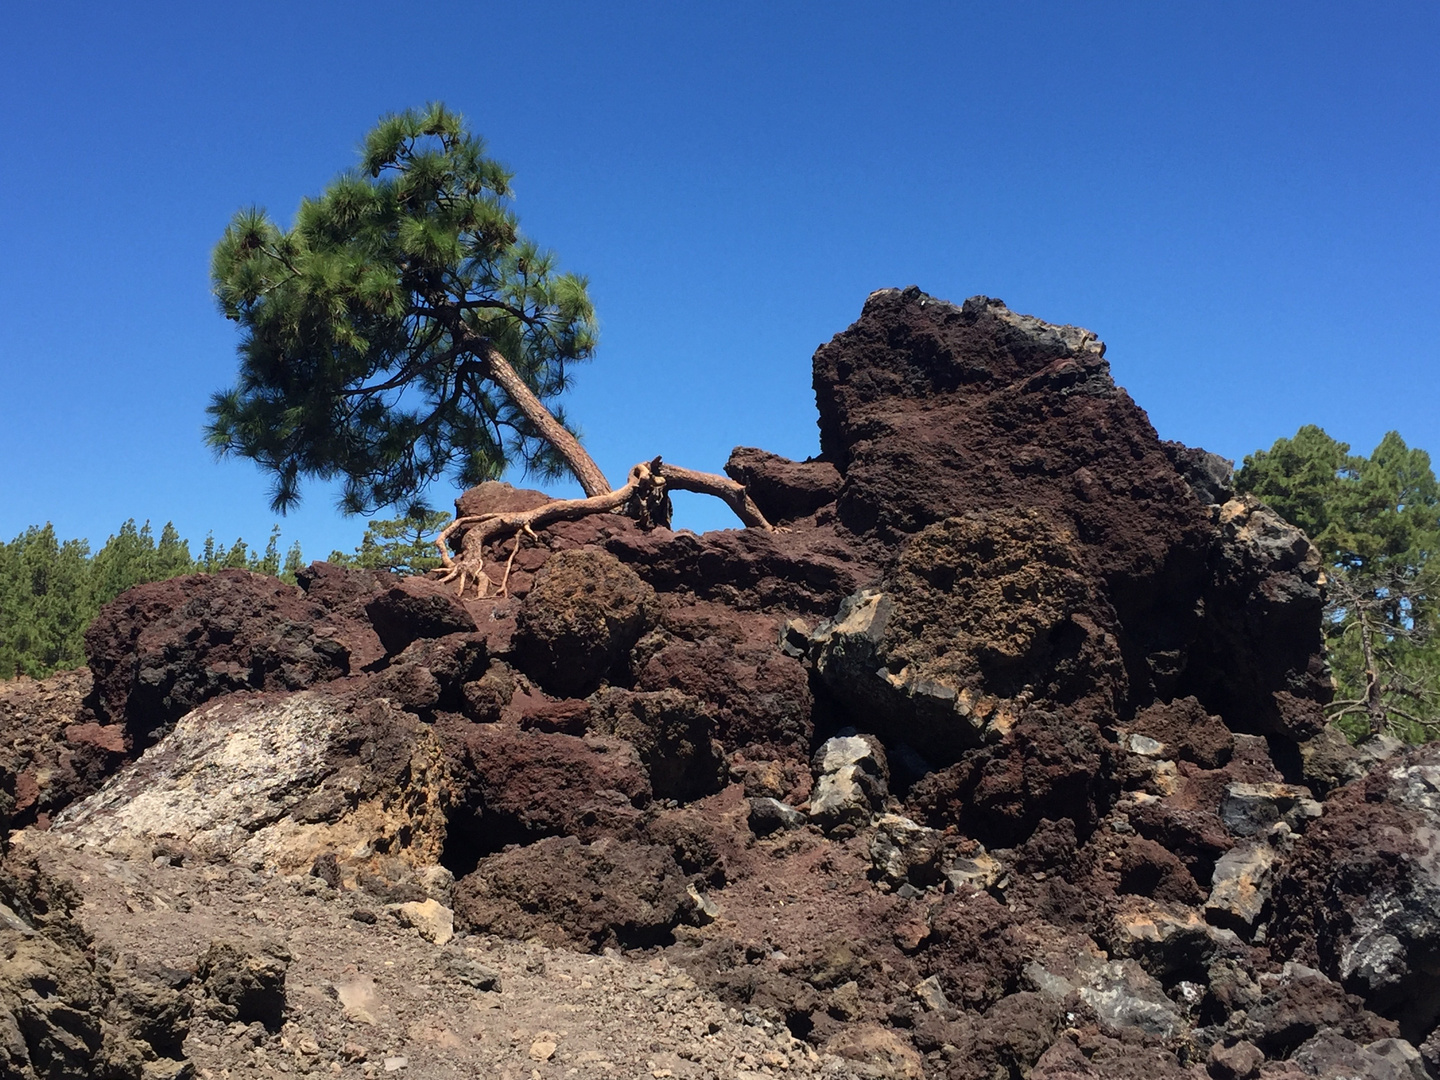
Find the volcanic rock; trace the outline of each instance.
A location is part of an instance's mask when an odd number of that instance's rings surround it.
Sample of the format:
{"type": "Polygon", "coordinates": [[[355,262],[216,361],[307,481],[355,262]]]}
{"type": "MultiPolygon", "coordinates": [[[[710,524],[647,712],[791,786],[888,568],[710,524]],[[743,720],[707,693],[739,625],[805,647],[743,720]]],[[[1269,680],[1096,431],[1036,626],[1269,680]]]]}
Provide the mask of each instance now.
{"type": "Polygon", "coordinates": [[[715,709],[700,699],[673,689],[640,693],[608,688],[596,695],[590,731],[624,740],[634,747],[644,762],[655,797],[690,801],[718,791],[726,779],[724,751],[715,739],[715,709]]]}
{"type": "Polygon", "coordinates": [[[245,1024],[258,1022],[271,1029],[278,1028],[283,1018],[286,1002],[286,972],[292,956],[283,946],[272,943],[253,950],[240,943],[228,941],[214,941],[200,958],[196,974],[209,996],[213,998],[225,1018],[245,1024]]]}
{"type": "Polygon", "coordinates": [[[548,560],[521,606],[515,644],[517,662],[525,673],[556,695],[582,697],[598,688],[603,680],[623,674],[630,650],[655,621],[654,591],[610,554],[589,548],[560,552],[548,560]]]}
{"type": "Polygon", "coordinates": [[[844,830],[850,833],[868,821],[871,815],[883,802],[888,792],[888,768],[883,748],[873,737],[850,735],[828,739],[816,752],[811,764],[817,778],[810,801],[809,814],[811,820],[828,830],[844,830]]]}
{"type": "Polygon", "coordinates": [[[450,825],[446,863],[468,871],[480,855],[501,850],[506,844],[529,843],[551,835],[577,836],[589,840],[616,833],[625,834],[639,821],[639,809],[652,799],[652,788],[642,760],[631,743],[610,737],[584,737],[524,730],[503,724],[443,728],[450,755],[450,825]]]}
{"type": "Polygon", "coordinates": [[[1440,1019],[1440,977],[1426,958],[1440,952],[1440,751],[1429,745],[1379,764],[1364,781],[1342,789],[1325,802],[1325,814],[1299,841],[1275,888],[1276,912],[1271,931],[1275,948],[1314,964],[1364,998],[1369,1007],[1398,1021],[1405,1037],[1418,1044],[1440,1019]]]}
{"type": "Polygon", "coordinates": [[[597,950],[605,945],[648,946],[667,941],[689,905],[684,875],[666,848],[606,838],[587,845],[574,837],[552,837],[486,858],[474,872],[457,882],[455,915],[468,929],[556,943],[578,943],[597,950]]]}
{"type": "Polygon", "coordinates": [[[123,723],[137,748],[148,746],[185,713],[217,696],[242,690],[297,690],[349,674],[351,651],[344,640],[361,628],[345,624],[325,608],[308,600],[300,589],[243,569],[176,578],[130,590],[104,609],[86,632],[86,651],[100,709],[110,722],[123,723]]]}
{"type": "Polygon", "coordinates": [[[740,447],[733,450],[724,470],[733,479],[745,485],[752,499],[772,524],[783,525],[814,514],[821,508],[836,501],[843,479],[833,463],[820,460],[794,462],[760,449],[740,447]]]}
{"type": "Polygon", "coordinates": [[[366,603],[365,610],[371,624],[388,654],[400,653],[414,641],[424,638],[439,638],[450,634],[473,632],[476,628],[475,621],[453,593],[436,582],[414,577],[401,579],[399,584],[380,593],[366,603]]]}
{"type": "Polygon", "coordinates": [[[107,776],[129,756],[126,730],[120,725],[97,723],[85,703],[94,684],[89,669],[78,669],[40,680],[21,678],[0,685],[0,829],[18,828],[37,821],[48,821],[61,807],[96,790],[107,776]]]}
{"type": "Polygon", "coordinates": [[[440,806],[440,754],[433,735],[412,716],[382,699],[365,701],[312,691],[286,696],[231,696],[185,715],[165,738],[93,796],[71,806],[57,818],[54,829],[77,842],[117,854],[142,853],[148,859],[160,837],[184,845],[205,859],[268,863],[292,872],[309,869],[319,855],[333,851],[343,862],[361,865],[379,853],[424,866],[438,860],[446,829],[440,806]]]}
{"type": "MultiPolygon", "coordinates": [[[[60,948],[45,1021],[23,986],[0,1003],[118,1076],[189,1069],[186,1052],[213,1072],[433,1070],[497,1074],[535,1069],[610,1071],[583,1043],[680,1045],[701,1056],[625,1058],[624,1073],[783,1072],[793,1076],[1142,1077],[1413,1072],[1417,1053],[1439,1065],[1440,766],[1427,751],[1348,747],[1320,727],[1331,689],[1322,654],[1323,567],[1305,536],[1230,483],[1228,461],[1158,439],[1143,413],[1113,381],[1095,335],[1022,316],[983,296],[954,306],[910,289],[874,293],[855,324],[816,351],[821,456],[803,463],[740,447],[726,466],[779,529],[680,533],[605,513],[500,540],[483,553],[502,596],[458,597],[449,585],[315,563],[291,587],[238,570],[139,587],[110,604],[87,638],[93,674],[0,688],[0,784],[26,844],[82,881],[95,947],[12,888],[17,949],[60,948]],[[669,1015],[552,993],[584,1015],[511,1016],[510,990],[544,977],[543,943],[587,950],[576,987],[621,981],[669,1015]],[[488,934],[527,941],[533,960],[490,967],[488,934]],[[260,925],[293,951],[290,966],[249,939],[260,925]],[[485,1022],[504,967],[506,1035],[485,1022]],[[751,1056],[715,1049],[732,1020],[751,1056]],[[246,987],[269,979],[269,1005],[252,1008],[246,987]],[[168,974],[136,956],[164,952],[168,974]]],[[[462,518],[531,510],[549,497],[492,482],[457,500],[462,518]]],[[[1,1043],[24,1069],[22,1021],[1,1043]]]]}

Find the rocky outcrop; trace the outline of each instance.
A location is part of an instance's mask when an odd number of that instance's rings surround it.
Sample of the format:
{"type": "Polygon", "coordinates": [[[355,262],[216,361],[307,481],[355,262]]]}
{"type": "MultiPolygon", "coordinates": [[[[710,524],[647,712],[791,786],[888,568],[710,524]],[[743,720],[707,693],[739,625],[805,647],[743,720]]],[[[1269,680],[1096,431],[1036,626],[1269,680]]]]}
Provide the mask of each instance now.
{"type": "Polygon", "coordinates": [[[137,749],[148,745],[186,713],[216,696],[246,690],[297,690],[351,673],[352,648],[345,639],[374,631],[344,622],[323,606],[309,602],[301,590],[247,570],[221,570],[218,574],[177,578],[130,591],[105,608],[86,633],[86,650],[99,709],[108,722],[122,723],[137,749]]]}
{"type": "Polygon", "coordinates": [[[116,775],[99,793],[59,814],[53,828],[78,844],[117,854],[149,858],[158,853],[157,842],[177,857],[271,865],[288,872],[308,869],[320,855],[335,855],[351,874],[381,857],[398,857],[415,866],[437,862],[445,837],[441,782],[442,759],[434,735],[413,716],[383,699],[367,700],[311,691],[287,696],[233,695],[187,714],[131,768],[116,775]]]}
{"type": "MultiPolygon", "coordinates": [[[[490,933],[593,950],[655,949],[758,1030],[801,1039],[833,1075],[973,1077],[1395,1075],[1440,1065],[1436,856],[1439,768],[1425,752],[1351,748],[1319,727],[1329,688],[1320,644],[1320,559],[1302,533],[1230,486],[1228,462],[1157,438],[1144,413],[1111,379],[1101,342],[1086,330],[1048,325],[981,296],[956,306],[911,290],[883,290],[813,358],[821,455],[803,463],[740,447],[726,465],[780,531],[646,532],[622,515],[597,515],[496,544],[485,559],[504,595],[458,598],[450,585],[315,564],[294,588],[239,571],[137,588],[109,606],[88,637],[92,675],[0,692],[0,720],[16,733],[0,768],[16,824],[55,824],[46,841],[114,864],[239,866],[354,907],[361,924],[403,927],[437,950],[490,933]]],[[[203,939],[184,996],[205,1023],[245,1022],[286,1039],[295,1005],[280,952],[203,939]]],[[[180,1017],[163,989],[137,990],[112,1010],[160,1056],[183,1054],[180,1017]]],[[[490,482],[457,501],[466,517],[531,509],[549,497],[490,482]]],[[[377,1017],[373,986],[344,979],[334,990],[347,1017],[377,1017]]],[[[537,1064],[557,1050],[537,1035],[537,1064]]]]}
{"type": "Polygon", "coordinates": [[[87,703],[94,681],[86,668],[38,681],[24,677],[0,685],[0,829],[20,828],[33,823],[46,824],[61,807],[94,791],[128,756],[129,744],[125,729],[119,725],[98,723],[87,703]]]}

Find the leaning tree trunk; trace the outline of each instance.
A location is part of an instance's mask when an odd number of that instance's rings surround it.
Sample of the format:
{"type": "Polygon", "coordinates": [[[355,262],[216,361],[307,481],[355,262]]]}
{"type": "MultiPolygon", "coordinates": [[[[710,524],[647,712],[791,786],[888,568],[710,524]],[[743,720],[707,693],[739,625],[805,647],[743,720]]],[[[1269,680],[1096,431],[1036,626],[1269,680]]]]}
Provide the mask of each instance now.
{"type": "Polygon", "coordinates": [[[563,456],[588,497],[592,498],[610,493],[611,487],[601,470],[571,432],[559,423],[510,364],[492,345],[481,353],[486,359],[488,374],[535,427],[541,436],[563,456]]]}
{"type": "Polygon", "coordinates": [[[475,351],[486,359],[486,373],[565,460],[585,491],[584,499],[555,500],[540,507],[520,512],[459,517],[442,531],[436,542],[442,562],[442,582],[458,581],[461,595],[473,584],[482,597],[496,584],[503,595],[521,537],[558,520],[575,520],[591,514],[623,512],[647,528],[671,524],[670,489],[712,495],[726,502],[746,526],[774,531],[743,485],[719,475],[664,464],[660,456],[632,467],[625,486],[612,490],[602,471],[571,432],[559,423],[506,359],[494,347],[484,343],[475,351]],[[513,536],[516,543],[498,584],[484,570],[484,550],[488,544],[513,536]],[[451,535],[464,528],[455,557],[448,550],[451,535]]]}

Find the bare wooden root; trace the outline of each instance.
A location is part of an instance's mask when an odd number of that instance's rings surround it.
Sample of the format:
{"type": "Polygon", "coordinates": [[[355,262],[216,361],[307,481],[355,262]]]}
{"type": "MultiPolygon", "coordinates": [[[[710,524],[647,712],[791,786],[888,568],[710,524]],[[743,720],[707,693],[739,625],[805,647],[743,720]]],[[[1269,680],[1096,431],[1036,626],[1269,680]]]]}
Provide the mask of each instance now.
{"type": "Polygon", "coordinates": [[[671,518],[669,490],[685,490],[715,496],[729,504],[746,527],[775,531],[748,494],[744,486],[726,477],[665,464],[658,458],[633,466],[624,487],[582,499],[557,500],[526,511],[457,517],[435,539],[443,565],[435,571],[442,583],[457,581],[461,597],[472,584],[478,597],[487,597],[494,586],[497,596],[507,595],[509,577],[524,535],[535,538],[535,530],[559,521],[576,520],[598,513],[624,513],[646,528],[669,526],[671,518]],[[485,570],[484,550],[486,546],[513,535],[515,541],[498,584],[485,570]],[[457,556],[451,557],[448,541],[456,531],[465,529],[457,556]]]}

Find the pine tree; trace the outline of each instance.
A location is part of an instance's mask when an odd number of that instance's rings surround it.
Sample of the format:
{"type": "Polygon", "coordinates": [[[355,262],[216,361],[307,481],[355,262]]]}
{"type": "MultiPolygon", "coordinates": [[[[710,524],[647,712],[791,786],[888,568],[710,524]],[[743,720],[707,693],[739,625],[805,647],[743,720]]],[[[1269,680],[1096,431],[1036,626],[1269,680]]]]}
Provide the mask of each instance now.
{"type": "Polygon", "coordinates": [[[613,490],[555,403],[569,384],[573,366],[593,356],[597,325],[584,278],[557,270],[555,257],[522,235],[510,204],[510,177],[456,113],[435,105],[386,117],[365,138],[359,169],[339,176],[318,198],[304,200],[289,231],[256,207],[237,213],[213,253],[212,276],[221,311],[241,326],[239,383],[212,398],[207,439],[218,452],[249,456],[273,477],[272,506],[282,512],[297,501],[302,477],[343,479],[342,508],[360,514],[390,505],[422,513],[421,494],[430,482],[447,475],[466,487],[501,475],[512,465],[547,477],[572,472],[587,496],[487,522],[462,541],[461,565],[450,576],[479,581],[480,551],[487,540],[563,517],[623,509],[645,522],[669,522],[668,487],[724,497],[747,524],[770,527],[741,486],[723,477],[676,468],[657,459],[635,466],[625,487],[613,490]]]}
{"type": "Polygon", "coordinates": [[[1440,736],[1440,562],[1433,557],[1440,551],[1440,491],[1427,452],[1408,447],[1397,432],[1389,432],[1369,457],[1350,454],[1350,447],[1309,424],[1292,439],[1279,439],[1271,449],[1248,456],[1236,476],[1237,489],[1255,493],[1310,535],[1330,566],[1327,645],[1338,691],[1330,715],[1356,737],[1389,729],[1413,741],[1440,736]]]}
{"type": "Polygon", "coordinates": [[[368,524],[360,544],[352,555],[336,550],[328,560],[335,564],[375,570],[383,570],[404,576],[423,574],[442,565],[433,538],[451,517],[443,512],[429,511],[419,515],[405,518],[373,521],[368,524]]]}

